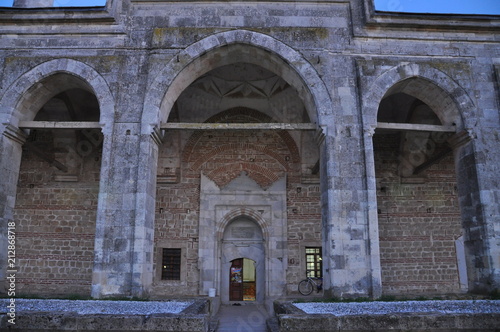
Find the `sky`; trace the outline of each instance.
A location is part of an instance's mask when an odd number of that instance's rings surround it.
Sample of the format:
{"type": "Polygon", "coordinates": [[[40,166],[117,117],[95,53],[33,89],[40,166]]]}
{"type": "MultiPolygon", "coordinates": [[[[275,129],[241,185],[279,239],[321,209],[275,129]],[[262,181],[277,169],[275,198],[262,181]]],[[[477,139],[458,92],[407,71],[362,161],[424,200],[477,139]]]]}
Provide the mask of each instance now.
{"type": "MultiPolygon", "coordinates": [[[[54,6],[62,7],[67,6],[71,7],[72,6],[104,6],[106,2],[106,0],[54,0],[54,6]]],[[[13,2],[13,0],[0,0],[0,7],[8,7],[12,6],[13,2]]]]}
{"type": "Polygon", "coordinates": [[[375,9],[383,11],[407,12],[426,13],[464,14],[489,14],[500,15],[500,0],[375,0],[375,9]]]}
{"type": "MultiPolygon", "coordinates": [[[[383,11],[406,12],[429,13],[444,13],[467,14],[489,14],[500,15],[500,0],[374,0],[376,9],[383,11]]],[[[54,0],[54,6],[104,6],[107,0],[54,0]]],[[[0,0],[0,6],[7,7],[12,6],[13,0],[0,0]]]]}

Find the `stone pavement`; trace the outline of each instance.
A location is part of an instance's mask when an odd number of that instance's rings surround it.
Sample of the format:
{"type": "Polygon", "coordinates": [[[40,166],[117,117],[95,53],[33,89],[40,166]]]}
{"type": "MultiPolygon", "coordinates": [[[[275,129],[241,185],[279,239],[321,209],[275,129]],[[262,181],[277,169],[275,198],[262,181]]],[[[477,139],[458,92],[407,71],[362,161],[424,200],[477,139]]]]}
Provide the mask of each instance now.
{"type": "Polygon", "coordinates": [[[266,320],[270,317],[263,305],[251,304],[242,304],[241,306],[229,305],[222,305],[217,315],[219,322],[216,331],[219,332],[266,332],[266,320]]]}

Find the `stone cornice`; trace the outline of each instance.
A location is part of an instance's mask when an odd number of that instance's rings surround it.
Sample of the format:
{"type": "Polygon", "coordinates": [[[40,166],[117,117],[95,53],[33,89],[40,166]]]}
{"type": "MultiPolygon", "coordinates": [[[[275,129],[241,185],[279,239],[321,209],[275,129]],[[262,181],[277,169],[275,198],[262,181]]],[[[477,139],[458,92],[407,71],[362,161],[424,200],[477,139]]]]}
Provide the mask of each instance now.
{"type": "Polygon", "coordinates": [[[34,24],[38,23],[43,24],[49,23],[54,24],[65,24],[63,23],[80,24],[84,23],[88,24],[92,23],[95,24],[99,23],[114,24],[116,23],[115,18],[103,7],[83,7],[79,8],[75,7],[69,8],[62,7],[40,8],[20,8],[0,7],[0,25],[9,24],[34,24]]]}

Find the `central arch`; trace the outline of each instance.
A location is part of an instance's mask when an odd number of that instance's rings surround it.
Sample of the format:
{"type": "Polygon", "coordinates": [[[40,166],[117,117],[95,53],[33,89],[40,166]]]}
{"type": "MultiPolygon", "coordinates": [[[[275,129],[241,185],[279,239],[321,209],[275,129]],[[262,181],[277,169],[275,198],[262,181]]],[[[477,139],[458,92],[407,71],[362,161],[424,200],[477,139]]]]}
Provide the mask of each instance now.
{"type": "MultiPolygon", "coordinates": [[[[238,114],[255,114],[248,111],[242,111],[242,107],[265,113],[271,119],[298,122],[308,121],[320,127],[333,126],[332,113],[333,106],[329,91],[314,68],[300,53],[274,38],[260,33],[242,30],[236,30],[215,34],[199,41],[181,51],[164,65],[153,80],[145,98],[141,127],[142,137],[148,137],[164,123],[180,121],[187,118],[192,122],[225,121],[209,118],[213,114],[224,114],[238,108],[238,114]],[[259,67],[265,73],[264,78],[274,77],[290,86],[301,103],[300,116],[288,117],[263,110],[257,106],[246,104],[231,104],[229,108],[212,109],[197,117],[186,117],[178,103],[189,91],[206,83],[205,76],[216,76],[213,71],[229,66],[235,66],[242,63],[252,68],[259,67]]],[[[255,209],[254,214],[266,221],[261,224],[258,218],[251,218],[261,226],[264,236],[263,246],[266,253],[266,278],[256,278],[265,282],[264,291],[257,295],[257,300],[261,299],[271,308],[272,301],[286,293],[287,267],[287,173],[292,171],[298,174],[301,168],[288,170],[289,164],[300,165],[299,152],[290,150],[289,156],[276,157],[273,151],[254,149],[256,156],[248,154],[249,158],[230,165],[243,172],[233,172],[221,180],[215,175],[224,173],[224,169],[210,165],[205,168],[192,170],[193,178],[200,182],[199,207],[195,210],[199,219],[197,270],[199,274],[198,295],[206,295],[212,287],[220,293],[224,283],[222,278],[228,278],[228,271],[220,262],[223,228],[219,228],[221,218],[232,210],[255,209]],[[264,159],[258,159],[265,154],[270,156],[267,160],[280,168],[276,176],[265,177],[270,181],[262,181],[261,176],[271,174],[259,166],[264,159]],[[233,180],[239,184],[243,183],[252,190],[240,190],[231,184],[233,180]],[[214,230],[221,234],[215,242],[214,230]],[[252,201],[252,205],[248,207],[248,201],[252,201]],[[280,165],[273,160],[281,161],[280,165]]],[[[152,140],[149,144],[153,153],[146,155],[142,159],[155,158],[140,165],[139,175],[152,172],[146,165],[159,164],[165,150],[163,144],[155,145],[152,140]]],[[[280,136],[283,149],[297,143],[294,135],[280,136]]],[[[147,186],[148,194],[157,201],[166,198],[160,197],[155,187],[147,186]]],[[[152,225],[155,218],[154,210],[147,211],[146,216],[152,225]]],[[[258,265],[260,260],[241,254],[230,259],[248,258],[254,260],[258,265]]],[[[315,145],[314,134],[308,133],[307,144],[315,145]]],[[[169,132],[164,140],[168,140],[177,133],[169,132]]],[[[316,159],[311,164],[317,163],[317,152],[310,152],[316,159]]],[[[255,76],[246,76],[251,84],[255,76]]],[[[181,148],[189,151],[189,142],[181,148]]],[[[322,241],[315,235],[316,246],[322,241]]],[[[198,162],[203,163],[207,159],[202,156],[198,162]]],[[[238,145],[227,146],[237,151],[238,145]]],[[[159,184],[160,191],[168,185],[159,184]]],[[[295,181],[301,177],[290,177],[295,181]]],[[[183,162],[193,161],[184,159],[183,162]]]]}
{"type": "Polygon", "coordinates": [[[193,81],[214,68],[239,62],[245,62],[258,65],[280,76],[289,84],[295,88],[303,101],[311,121],[321,127],[334,124],[330,113],[334,106],[329,91],[314,68],[300,53],[274,38],[261,33],[243,30],[236,30],[214,34],[199,41],[186,48],[168,62],[155,78],[146,96],[142,121],[142,134],[149,134],[162,123],[166,122],[174,103],[180,95],[193,81]],[[265,58],[267,61],[259,61],[265,58]]]}

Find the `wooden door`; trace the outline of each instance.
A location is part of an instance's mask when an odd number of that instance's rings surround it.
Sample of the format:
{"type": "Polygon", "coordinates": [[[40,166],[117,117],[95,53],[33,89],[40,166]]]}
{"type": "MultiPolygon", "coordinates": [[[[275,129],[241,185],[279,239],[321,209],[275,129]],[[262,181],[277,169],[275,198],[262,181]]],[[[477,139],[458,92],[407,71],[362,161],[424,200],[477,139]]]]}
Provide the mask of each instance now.
{"type": "Polygon", "coordinates": [[[230,301],[243,301],[243,259],[242,258],[238,259],[232,260],[232,264],[230,270],[230,279],[229,277],[230,282],[229,297],[230,301]]]}

